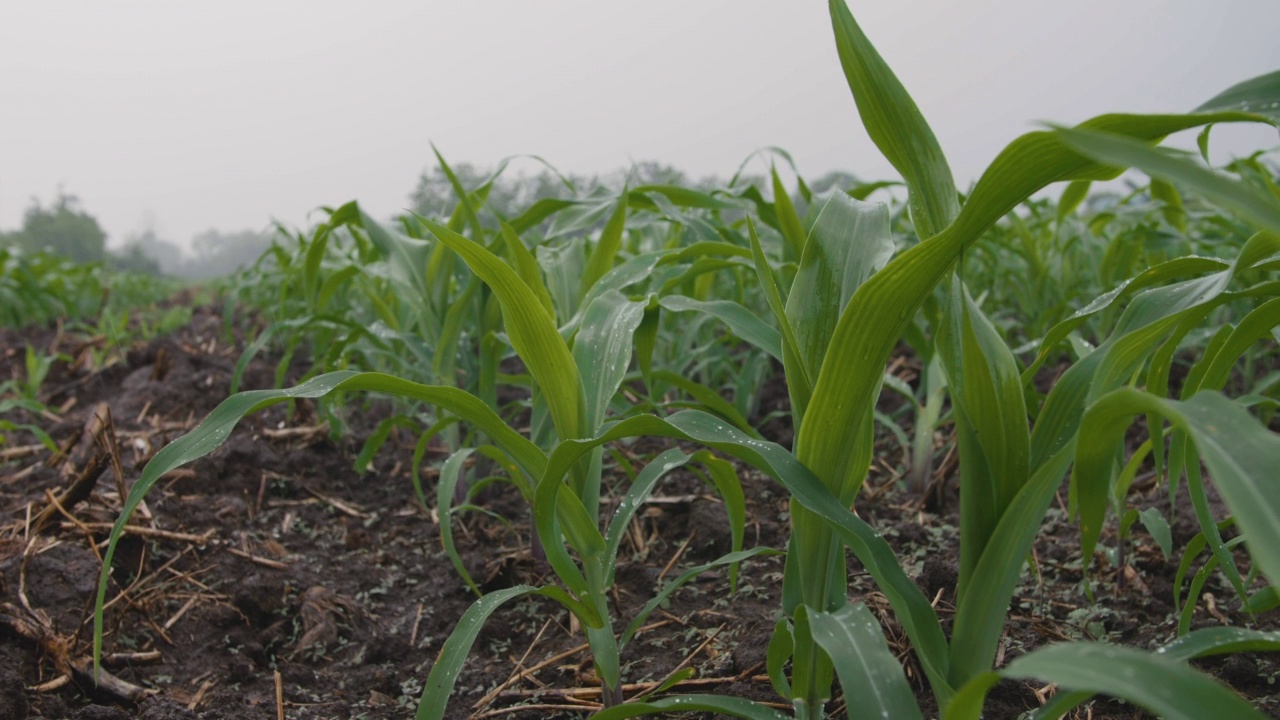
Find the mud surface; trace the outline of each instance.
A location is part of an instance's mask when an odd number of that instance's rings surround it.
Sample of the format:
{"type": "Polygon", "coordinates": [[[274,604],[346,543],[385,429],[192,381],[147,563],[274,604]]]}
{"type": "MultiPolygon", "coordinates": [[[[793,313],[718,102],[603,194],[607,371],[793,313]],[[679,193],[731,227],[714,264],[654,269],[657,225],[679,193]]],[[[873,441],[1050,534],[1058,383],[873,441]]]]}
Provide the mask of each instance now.
{"type": "MultiPolygon", "coordinates": [[[[0,718],[274,719],[279,703],[288,718],[410,718],[439,648],[474,598],[441,549],[432,481],[442,455],[431,449],[423,470],[430,508],[419,502],[410,480],[415,436],[396,430],[365,472],[352,466],[363,441],[392,410],[386,400],[352,398],[343,415],[351,433],[333,440],[314,403],[279,404],[250,417],[210,456],[160,478],[118,549],[106,595],[104,667],[119,683],[111,691],[93,687],[85,665],[92,652],[92,609],[108,528],[120,512],[120,488],[132,485],[148,458],[226,399],[243,337],[212,310],[198,308],[188,328],[134,348],[115,348],[116,362],[95,368],[93,343],[49,330],[0,331],[0,381],[22,375],[24,345],[64,353],[40,391],[50,415],[10,414],[15,422],[40,424],[68,452],[56,459],[27,432],[8,432],[0,484],[0,718]],[[79,499],[67,491],[98,463],[79,499]]],[[[1139,527],[1120,570],[1100,551],[1089,573],[1097,604],[1083,594],[1078,528],[1066,520],[1064,488],[1034,549],[1038,572],[1025,574],[998,652],[999,664],[1050,641],[1093,638],[1148,649],[1174,638],[1173,580],[1180,556],[1168,559],[1139,527]]],[[[781,558],[748,560],[733,592],[722,570],[702,574],[652,616],[622,657],[630,696],[689,667],[697,673],[684,689],[778,702],[765,673],[765,651],[780,603],[781,558]]],[[[450,704],[450,717],[579,718],[599,697],[582,635],[553,604],[533,599],[513,602],[492,616],[479,635],[450,704]]],[[[630,619],[664,582],[731,549],[724,508],[701,479],[677,471],[660,484],[623,544],[614,600],[615,617],[630,619]]],[[[940,436],[935,489],[924,500],[904,491],[898,478],[908,460],[897,440],[887,433],[857,511],[885,535],[949,628],[958,557],[953,467],[940,436]]],[[[483,497],[486,508],[504,519],[474,512],[454,516],[458,546],[467,567],[485,591],[543,581],[529,548],[529,514],[515,490],[497,484],[483,497]]],[[[1242,655],[1196,663],[1273,715],[1280,713],[1277,655],[1242,655]]],[[[742,468],[747,501],[746,545],[783,548],[787,538],[787,496],[768,479],[742,468]]],[[[928,712],[936,716],[901,629],[865,572],[851,559],[849,596],[867,603],[881,617],[892,647],[902,658],[928,712]]],[[[1250,620],[1216,572],[1204,586],[1192,627],[1222,624],[1276,629],[1276,612],[1250,620]]],[[[1014,718],[1054,691],[1034,683],[1004,682],[990,695],[985,718],[1014,718]]],[[[765,434],[788,443],[791,429],[771,413],[785,408],[786,389],[779,377],[762,393],[765,434]]],[[[1145,717],[1131,706],[1099,699],[1075,717],[1145,717]]],[[[249,365],[242,388],[272,387],[275,363],[265,357],[249,365]]],[[[1165,490],[1140,482],[1130,502],[1139,507],[1167,505],[1165,490]]],[[[1199,528],[1183,510],[1171,525],[1177,554],[1199,528]]],[[[633,464],[665,448],[657,442],[616,447],[633,464]]],[[[610,503],[623,491],[615,458],[606,460],[610,503]]],[[[300,360],[289,371],[292,380],[306,369],[300,360]]],[[[897,365],[910,383],[912,361],[897,365]]],[[[843,717],[841,698],[829,709],[843,717]]]]}

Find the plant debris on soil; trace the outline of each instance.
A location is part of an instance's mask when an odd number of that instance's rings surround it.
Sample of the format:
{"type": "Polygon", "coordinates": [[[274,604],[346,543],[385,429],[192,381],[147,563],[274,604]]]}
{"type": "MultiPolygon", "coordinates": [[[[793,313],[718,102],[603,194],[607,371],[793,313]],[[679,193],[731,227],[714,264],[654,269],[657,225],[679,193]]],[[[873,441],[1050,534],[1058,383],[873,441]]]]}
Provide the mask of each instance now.
{"type": "MultiPolygon", "coordinates": [[[[335,440],[310,401],[282,404],[246,418],[221,449],[162,478],[132,519],[115,557],[107,597],[101,683],[92,678],[93,607],[106,539],[127,489],[156,450],[193,427],[225,397],[244,338],[229,343],[225,319],[211,308],[197,308],[187,328],[119,352],[119,361],[91,370],[84,340],[50,329],[0,330],[0,380],[20,375],[26,345],[72,358],[55,364],[39,395],[50,413],[14,420],[41,425],[64,450],[55,456],[25,432],[8,433],[0,458],[0,719],[261,718],[392,718],[411,717],[433,660],[474,597],[442,551],[435,511],[418,502],[410,481],[414,436],[394,432],[367,472],[356,472],[352,460],[391,405],[375,398],[351,399],[345,412],[351,433],[335,440]]],[[[1166,558],[1151,538],[1137,530],[1119,569],[1100,551],[1082,574],[1077,526],[1067,518],[1065,486],[1034,548],[1032,564],[1014,598],[996,664],[1053,641],[1091,639],[1150,649],[1176,636],[1173,580],[1180,557],[1166,558]]],[[[673,596],[624,652],[625,694],[633,698],[689,667],[696,673],[678,690],[728,694],[781,704],[766,676],[765,651],[780,604],[781,558],[748,560],[733,591],[725,573],[707,573],[673,596]]],[[[585,641],[556,605],[529,599],[498,611],[480,634],[451,699],[449,718],[582,718],[600,699],[585,641]]],[[[946,459],[946,438],[940,438],[936,491],[923,499],[901,489],[905,453],[887,436],[856,510],[890,540],[904,566],[940,611],[946,630],[957,574],[955,466],[946,459]]],[[[731,549],[723,507],[694,476],[674,472],[635,520],[620,558],[613,609],[625,622],[666,581],[731,549]]],[[[467,566],[485,592],[541,578],[531,553],[528,511],[514,490],[497,490],[484,503],[496,516],[467,512],[454,521],[458,547],[467,566]]],[[[1195,663],[1272,715],[1280,713],[1279,663],[1274,655],[1242,654],[1195,663]]],[[[784,548],[787,536],[787,497],[780,487],[744,466],[740,473],[748,501],[747,544],[784,548]]],[[[1232,589],[1214,573],[1198,598],[1193,627],[1224,625],[1277,629],[1276,612],[1249,618],[1232,589]]],[[[850,559],[850,594],[876,611],[928,714],[937,717],[904,635],[868,576],[850,559]]],[[[986,718],[1014,718],[1044,702],[1057,688],[1005,681],[990,695],[986,718]]],[[[1100,698],[1076,717],[1147,717],[1132,706],[1100,698]]],[[[272,387],[275,365],[263,356],[248,366],[242,388],[272,387]]],[[[1188,508],[1172,517],[1175,554],[1199,529],[1188,508]]],[[[1168,507],[1167,491],[1151,482],[1135,490],[1134,505],[1168,507]]],[[[780,375],[765,390],[762,417],[786,401],[780,375]]],[[[666,441],[649,440],[617,449],[636,458],[663,450],[666,441]]],[[[790,427],[774,419],[763,425],[771,439],[789,444],[790,427]]],[[[828,711],[843,718],[845,698],[837,696],[828,711]]],[[[295,360],[290,383],[308,369],[295,360]]]]}

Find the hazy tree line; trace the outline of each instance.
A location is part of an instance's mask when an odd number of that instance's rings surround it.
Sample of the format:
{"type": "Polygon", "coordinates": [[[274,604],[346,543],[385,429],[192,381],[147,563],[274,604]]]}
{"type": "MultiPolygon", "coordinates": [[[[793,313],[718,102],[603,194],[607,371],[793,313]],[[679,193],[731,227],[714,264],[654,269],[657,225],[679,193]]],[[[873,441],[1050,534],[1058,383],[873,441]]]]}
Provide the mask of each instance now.
{"type": "Polygon", "coordinates": [[[227,233],[211,229],[192,238],[192,253],[184,254],[178,245],[160,238],[151,230],[127,236],[122,248],[108,249],[106,234],[95,218],[82,208],[76,197],[61,192],[50,205],[45,206],[35,199],[26,211],[21,229],[9,232],[0,231],[0,247],[14,247],[26,253],[45,251],[62,255],[78,263],[99,262],[117,269],[195,279],[206,279],[226,275],[253,263],[272,242],[269,235],[249,230],[227,233]]]}
{"type": "MultiPolygon", "coordinates": [[[[35,199],[25,212],[21,229],[0,233],[0,247],[15,247],[26,253],[45,251],[60,254],[78,262],[100,262],[119,269],[195,279],[206,279],[231,274],[254,263],[273,242],[272,234],[249,230],[226,232],[211,229],[193,237],[189,253],[149,229],[126,237],[120,249],[108,249],[106,233],[73,195],[61,192],[47,207],[35,199]]],[[[623,171],[600,175],[562,175],[546,167],[534,174],[502,174],[493,180],[485,205],[484,221],[489,222],[495,217],[512,218],[540,199],[586,196],[603,188],[618,189],[624,185],[673,184],[705,190],[725,187],[725,180],[715,177],[693,180],[676,167],[645,161],[623,171]]],[[[423,173],[410,197],[411,206],[416,212],[437,216],[451,211],[457,200],[452,183],[442,168],[436,167],[423,173]]],[[[473,190],[488,180],[490,173],[465,162],[451,168],[463,187],[473,190]]],[[[850,187],[855,178],[845,173],[831,173],[809,184],[816,193],[833,186],[850,187]]],[[[763,184],[763,179],[754,177],[741,180],[763,184]]]]}

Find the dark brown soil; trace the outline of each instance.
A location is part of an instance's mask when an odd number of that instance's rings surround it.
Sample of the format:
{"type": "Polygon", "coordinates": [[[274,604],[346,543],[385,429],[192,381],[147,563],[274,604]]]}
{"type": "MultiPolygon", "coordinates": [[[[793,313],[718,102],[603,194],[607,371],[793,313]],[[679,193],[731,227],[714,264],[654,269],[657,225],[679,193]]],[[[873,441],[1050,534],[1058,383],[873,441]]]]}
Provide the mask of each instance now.
{"type": "MultiPolygon", "coordinates": [[[[58,463],[41,447],[0,465],[0,719],[15,718],[274,718],[279,686],[288,718],[410,718],[434,657],[473,598],[441,549],[434,511],[418,503],[409,478],[414,437],[396,432],[365,474],[352,469],[360,444],[392,407],[387,401],[352,398],[344,414],[353,434],[334,440],[320,424],[323,414],[310,402],[276,406],[245,420],[224,447],[158,482],[117,554],[107,595],[105,666],[124,688],[149,695],[140,703],[94,688],[79,664],[91,655],[93,600],[107,524],[117,517],[120,483],[132,483],[147,459],[224,400],[241,345],[214,310],[198,309],[189,328],[120,353],[124,361],[94,370],[91,353],[76,366],[58,362],[40,397],[57,415],[13,418],[39,424],[70,452],[58,463]],[[41,528],[36,520],[98,455],[86,425],[105,406],[120,449],[120,480],[108,463],[87,498],[53,509],[41,528]]],[[[1090,576],[1098,602],[1092,605],[1082,593],[1078,533],[1061,505],[1051,509],[1034,552],[1039,567],[1015,593],[1000,663],[1053,640],[1094,638],[1148,649],[1173,638],[1172,580],[1179,558],[1166,559],[1142,530],[1136,531],[1123,590],[1117,589],[1117,572],[1100,552],[1090,576]]],[[[747,562],[735,592],[722,574],[708,573],[674,596],[624,653],[626,683],[657,682],[685,665],[697,669],[697,690],[779,702],[764,673],[765,650],[779,605],[781,559],[747,562]]],[[[532,599],[500,610],[482,632],[455,690],[449,717],[579,718],[595,699],[591,663],[563,610],[532,599]],[[557,657],[525,679],[514,674],[557,657]]],[[[623,548],[614,607],[626,619],[681,569],[712,560],[731,547],[722,507],[694,475],[675,473],[660,485],[623,548]]],[[[905,454],[888,434],[857,511],[885,534],[948,624],[956,577],[957,524],[945,437],[939,443],[940,489],[928,505],[899,489],[905,454]]],[[[540,580],[530,550],[527,512],[516,491],[497,485],[484,502],[510,524],[479,513],[463,515],[456,532],[465,563],[486,591],[540,580]]],[[[1275,655],[1241,655],[1199,664],[1274,716],[1280,711],[1280,662],[1275,655]]],[[[745,468],[741,474],[748,498],[747,545],[785,546],[787,501],[782,489],[745,468]]],[[[81,358],[83,341],[39,328],[22,333],[0,330],[0,381],[20,375],[25,344],[81,358]]],[[[920,675],[884,598],[852,559],[850,594],[876,610],[915,683],[920,675]]],[[[1216,575],[1208,581],[1194,626],[1251,624],[1229,587],[1216,575]]],[[[987,718],[1012,718],[1040,704],[1033,683],[999,685],[987,705],[987,718]]],[[[1078,717],[1146,717],[1123,704],[1099,700],[1078,717]]],[[[275,365],[263,358],[251,365],[242,387],[270,387],[275,365]]],[[[762,415],[785,408],[785,384],[776,378],[763,392],[762,415]]],[[[1176,549],[1198,529],[1182,510],[1173,518],[1176,549]]],[[[640,459],[664,447],[643,441],[620,451],[640,459]]],[[[790,430],[774,416],[765,429],[772,438],[789,443],[790,430]]],[[[1136,505],[1163,503],[1163,490],[1150,488],[1133,496],[1136,505]]],[[[1,450],[34,444],[31,435],[11,432],[1,450]]],[[[1257,618],[1258,626],[1276,629],[1276,612],[1257,618]]],[[[922,688],[921,705],[937,716],[922,688]]]]}

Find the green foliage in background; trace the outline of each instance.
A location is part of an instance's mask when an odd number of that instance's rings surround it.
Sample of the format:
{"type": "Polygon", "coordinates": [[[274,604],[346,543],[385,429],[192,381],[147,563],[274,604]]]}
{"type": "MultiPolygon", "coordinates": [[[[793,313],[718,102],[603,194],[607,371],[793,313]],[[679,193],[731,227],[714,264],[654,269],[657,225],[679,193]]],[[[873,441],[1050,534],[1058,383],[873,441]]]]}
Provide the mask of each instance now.
{"type": "Polygon", "coordinates": [[[105,233],[94,218],[79,207],[79,201],[76,197],[60,193],[47,209],[35,200],[25,213],[22,228],[15,232],[0,234],[0,247],[11,246],[29,254],[43,252],[60,255],[76,263],[87,263],[103,261],[107,257],[105,233]]]}

